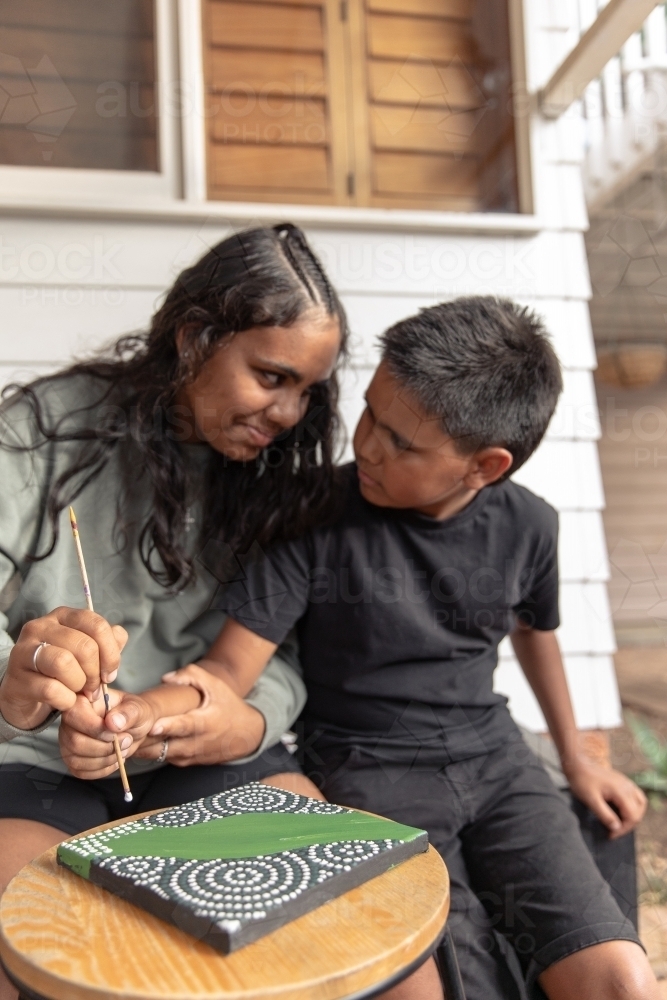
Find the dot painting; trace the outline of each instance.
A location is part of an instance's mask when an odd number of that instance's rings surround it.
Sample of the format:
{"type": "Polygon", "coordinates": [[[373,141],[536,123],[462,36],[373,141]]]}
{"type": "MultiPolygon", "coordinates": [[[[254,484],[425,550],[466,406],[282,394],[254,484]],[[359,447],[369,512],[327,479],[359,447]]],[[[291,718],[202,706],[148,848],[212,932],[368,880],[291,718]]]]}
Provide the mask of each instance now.
{"type": "Polygon", "coordinates": [[[371,815],[254,782],[105,830],[64,841],[58,848],[58,862],[75,873],[196,936],[226,954],[254,940],[372,878],[428,847],[426,832],[371,815]]]}

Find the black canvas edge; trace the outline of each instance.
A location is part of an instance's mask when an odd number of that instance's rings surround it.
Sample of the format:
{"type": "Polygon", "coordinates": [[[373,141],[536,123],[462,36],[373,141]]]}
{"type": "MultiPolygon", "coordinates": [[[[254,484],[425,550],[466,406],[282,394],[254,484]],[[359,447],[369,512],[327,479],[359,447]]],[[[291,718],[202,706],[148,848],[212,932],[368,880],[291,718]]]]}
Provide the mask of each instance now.
{"type": "Polygon", "coordinates": [[[169,900],[165,900],[146,887],[136,885],[129,880],[100,867],[93,861],[90,866],[89,881],[107,890],[209,945],[222,954],[226,955],[261,938],[303,915],[380,875],[413,856],[428,851],[428,835],[423,832],[413,840],[401,843],[352,868],[307,890],[296,899],[284,904],[276,915],[248,923],[238,931],[230,933],[212,925],[210,918],[197,917],[189,908],[169,900]]]}

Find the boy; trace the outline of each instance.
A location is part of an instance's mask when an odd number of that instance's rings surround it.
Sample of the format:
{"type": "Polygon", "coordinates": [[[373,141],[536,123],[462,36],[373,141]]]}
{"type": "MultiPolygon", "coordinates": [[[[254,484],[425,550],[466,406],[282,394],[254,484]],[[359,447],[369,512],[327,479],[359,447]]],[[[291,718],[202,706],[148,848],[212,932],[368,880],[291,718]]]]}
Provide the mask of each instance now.
{"type": "MultiPolygon", "coordinates": [[[[623,775],[597,767],[579,754],[574,720],[554,629],[558,626],[557,516],[549,505],[506,478],[523,464],[543,437],[561,391],[559,364],[538,319],[508,301],[471,297],[436,306],[395,325],[382,338],[382,361],[372,380],[354,440],[356,463],[341,469],[341,505],[335,521],[244,565],[244,575],[223,592],[228,621],[202,665],[222,677],[242,696],[250,690],[274,650],[296,624],[309,699],[304,715],[304,768],[330,800],[373,811],[425,829],[446,862],[452,882],[451,926],[468,1000],[499,1000],[506,997],[595,998],[658,998],[657,986],[635,931],[621,913],[587,852],[566,802],[524,744],[502,698],[491,688],[498,644],[507,633],[545,715],[572,790],[617,837],[631,829],[644,813],[643,794],[623,775]]],[[[162,734],[169,735],[169,720],[161,720],[162,734]]]]}

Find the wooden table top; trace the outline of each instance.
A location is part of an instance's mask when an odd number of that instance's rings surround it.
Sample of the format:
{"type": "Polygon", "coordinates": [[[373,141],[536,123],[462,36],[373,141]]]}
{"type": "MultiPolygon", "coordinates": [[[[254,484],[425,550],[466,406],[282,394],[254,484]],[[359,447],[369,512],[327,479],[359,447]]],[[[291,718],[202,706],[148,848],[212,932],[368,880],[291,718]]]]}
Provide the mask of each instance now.
{"type": "Polygon", "coordinates": [[[335,1000],[369,992],[381,984],[387,984],[432,950],[444,927],[449,907],[449,882],[446,867],[433,847],[417,856],[226,957],[189,935],[58,866],[55,848],[44,853],[15,876],[0,901],[0,958],[12,978],[33,993],[50,1000],[218,1000],[335,1000]]]}

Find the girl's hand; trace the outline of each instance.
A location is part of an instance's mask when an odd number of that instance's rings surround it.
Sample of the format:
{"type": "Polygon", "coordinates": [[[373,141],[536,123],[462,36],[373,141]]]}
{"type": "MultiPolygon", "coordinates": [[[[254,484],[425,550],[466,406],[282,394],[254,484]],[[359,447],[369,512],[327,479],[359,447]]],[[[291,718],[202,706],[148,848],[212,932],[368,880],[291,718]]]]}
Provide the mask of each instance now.
{"type": "Polygon", "coordinates": [[[617,839],[635,828],[646,812],[647,800],[641,789],[630,779],[618,771],[598,765],[584,757],[579,757],[575,763],[569,767],[566,775],[573,795],[585,804],[610,831],[610,839],[617,839]]]}
{"type": "Polygon", "coordinates": [[[116,690],[109,690],[110,712],[105,716],[103,698],[92,703],[78,694],[75,706],[62,715],[59,736],[61,753],[70,771],[75,777],[86,779],[107,777],[118,769],[113,743],[114,734],[118,737],[123,757],[130,757],[138,750],[147,734],[155,722],[155,712],[149,700],[139,695],[129,694],[116,690]]]}
{"type": "Polygon", "coordinates": [[[90,702],[98,697],[102,681],[109,683],[117,676],[121,653],[128,639],[127,632],[120,626],[112,626],[98,614],[87,610],[60,607],[48,614],[25,624],[11,652],[6,673],[0,685],[0,711],[5,720],[17,728],[29,730],[41,724],[53,710],[66,711],[74,706],[79,693],[90,702]],[[36,651],[42,642],[49,644],[41,647],[36,655],[36,651]]]}

